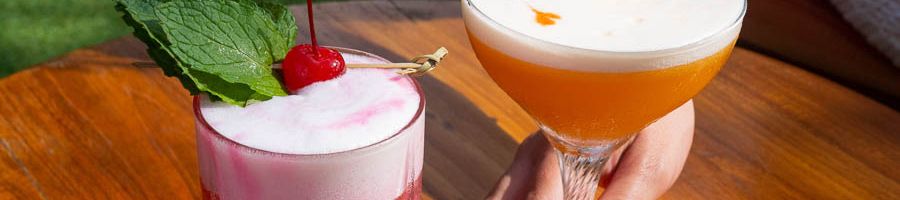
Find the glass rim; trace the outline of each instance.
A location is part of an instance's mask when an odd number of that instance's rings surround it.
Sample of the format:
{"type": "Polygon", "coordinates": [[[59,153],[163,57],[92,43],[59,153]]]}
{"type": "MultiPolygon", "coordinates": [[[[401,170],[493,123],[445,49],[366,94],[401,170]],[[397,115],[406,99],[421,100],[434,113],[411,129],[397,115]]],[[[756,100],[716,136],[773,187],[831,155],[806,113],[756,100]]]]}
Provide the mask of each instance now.
{"type": "Polygon", "coordinates": [[[488,16],[472,3],[472,0],[461,0],[465,1],[464,6],[470,7],[479,16],[487,19],[488,23],[492,24],[513,34],[533,40],[543,45],[547,45],[565,49],[569,49],[586,52],[601,54],[608,54],[612,55],[617,54],[666,54],[701,46],[712,41],[712,39],[719,35],[726,34],[728,31],[741,25],[747,11],[747,0],[740,0],[743,2],[740,14],[728,25],[712,34],[701,39],[683,45],[661,49],[648,51],[614,51],[590,49],[560,44],[531,36],[515,30],[509,27],[499,23],[492,18],[488,16]]]}
{"type": "MultiPolygon", "coordinates": [[[[294,158],[312,158],[333,157],[362,151],[386,144],[390,141],[396,140],[400,135],[410,128],[424,115],[425,101],[424,93],[421,86],[418,81],[414,78],[404,75],[406,79],[410,81],[414,85],[420,100],[417,110],[409,122],[395,133],[388,137],[377,142],[360,147],[346,150],[327,153],[313,154],[301,154],[274,152],[245,145],[231,139],[222,135],[212,126],[206,121],[202,114],[200,107],[200,96],[195,94],[192,98],[193,112],[195,118],[199,123],[198,125],[210,131],[212,136],[223,141],[230,145],[234,145],[240,148],[264,154],[265,155],[294,158]]],[[[380,56],[359,50],[348,48],[328,46],[321,46],[328,48],[335,49],[341,52],[360,54],[374,58],[389,63],[390,61],[380,56]]]]}

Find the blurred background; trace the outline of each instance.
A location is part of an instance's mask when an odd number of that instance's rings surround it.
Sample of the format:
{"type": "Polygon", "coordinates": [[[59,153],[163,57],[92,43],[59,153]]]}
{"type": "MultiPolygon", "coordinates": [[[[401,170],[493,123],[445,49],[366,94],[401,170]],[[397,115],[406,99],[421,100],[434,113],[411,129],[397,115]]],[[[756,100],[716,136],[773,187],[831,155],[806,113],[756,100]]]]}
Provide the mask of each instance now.
{"type": "MultiPolygon", "coordinates": [[[[760,52],[798,66],[845,85],[896,109],[900,98],[900,31],[900,0],[751,0],[743,31],[738,45],[760,52]]],[[[5,0],[0,2],[0,55],[0,78],[55,57],[77,48],[100,43],[129,34],[131,30],[119,19],[119,14],[114,11],[112,0],[5,0]]],[[[293,4],[306,2],[302,0],[277,0],[277,2],[293,4]]]]}

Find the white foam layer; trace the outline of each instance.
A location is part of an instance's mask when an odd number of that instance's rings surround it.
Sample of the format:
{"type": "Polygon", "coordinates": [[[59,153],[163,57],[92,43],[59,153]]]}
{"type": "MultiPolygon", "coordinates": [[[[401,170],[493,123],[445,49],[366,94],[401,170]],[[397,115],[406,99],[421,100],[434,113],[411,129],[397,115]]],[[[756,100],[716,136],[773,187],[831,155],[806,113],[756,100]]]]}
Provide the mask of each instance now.
{"type": "Polygon", "coordinates": [[[404,191],[409,189],[416,179],[421,179],[424,147],[424,117],[419,116],[411,126],[398,135],[376,145],[349,152],[309,156],[286,156],[263,152],[237,145],[220,137],[205,127],[198,124],[197,131],[197,146],[202,186],[220,197],[212,199],[309,199],[313,200],[324,199],[397,199],[404,191]]]}
{"type": "MultiPolygon", "coordinates": [[[[380,69],[348,69],[344,75],[332,80],[312,84],[302,89],[295,95],[274,98],[270,100],[249,105],[243,108],[219,102],[210,102],[207,98],[202,99],[201,111],[206,121],[223,136],[244,145],[272,152],[292,154],[321,154],[345,151],[367,146],[383,140],[398,132],[412,120],[420,105],[419,95],[411,80],[390,70],[380,69]]],[[[346,63],[383,63],[384,61],[375,58],[343,53],[346,63]]]]}
{"type": "Polygon", "coordinates": [[[510,55],[532,63],[572,70],[606,72],[624,72],[653,70],[687,63],[712,55],[733,42],[738,35],[745,2],[741,0],[573,0],[561,1],[539,0],[463,0],[463,15],[469,32],[488,45],[510,55]],[[560,16],[553,25],[544,26],[536,22],[533,9],[545,12],[551,12],[560,16]]]}

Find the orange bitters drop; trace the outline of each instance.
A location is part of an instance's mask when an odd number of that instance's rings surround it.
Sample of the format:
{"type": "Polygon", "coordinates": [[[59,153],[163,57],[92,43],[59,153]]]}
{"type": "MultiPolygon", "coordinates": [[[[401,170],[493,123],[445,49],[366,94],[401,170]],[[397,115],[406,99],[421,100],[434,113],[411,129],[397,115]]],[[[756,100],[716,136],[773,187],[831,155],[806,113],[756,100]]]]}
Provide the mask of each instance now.
{"type": "Polygon", "coordinates": [[[530,9],[535,13],[535,18],[536,22],[543,26],[546,26],[553,25],[557,22],[554,20],[560,19],[560,15],[550,12],[543,12],[533,8],[530,9]]]}

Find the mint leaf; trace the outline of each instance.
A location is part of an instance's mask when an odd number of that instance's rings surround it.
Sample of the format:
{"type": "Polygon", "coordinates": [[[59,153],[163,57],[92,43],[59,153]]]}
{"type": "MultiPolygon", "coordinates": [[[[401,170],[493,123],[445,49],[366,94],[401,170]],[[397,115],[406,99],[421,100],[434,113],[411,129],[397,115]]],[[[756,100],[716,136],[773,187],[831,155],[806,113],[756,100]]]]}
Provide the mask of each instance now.
{"type": "Polygon", "coordinates": [[[258,5],[268,12],[276,26],[277,31],[285,38],[289,38],[283,52],[275,52],[276,60],[283,60],[290,48],[294,46],[295,39],[297,34],[298,28],[296,24],[295,19],[289,9],[283,5],[267,2],[260,1],[258,5]]]}
{"type": "Polygon", "coordinates": [[[200,91],[188,75],[182,75],[184,69],[165,47],[167,43],[162,29],[159,25],[159,20],[155,17],[154,7],[163,2],[154,0],[122,0],[117,2],[116,9],[121,12],[125,13],[123,19],[128,25],[134,28],[134,35],[148,46],[147,52],[149,56],[157,62],[167,76],[174,76],[178,77],[183,86],[192,94],[196,94],[200,91]]]}
{"type": "Polygon", "coordinates": [[[286,94],[280,83],[274,75],[271,69],[271,64],[278,59],[276,55],[287,51],[288,39],[281,35],[271,17],[268,13],[256,6],[230,1],[173,1],[161,5],[156,8],[156,14],[162,23],[162,27],[171,43],[169,47],[179,60],[189,65],[191,69],[208,73],[219,77],[227,82],[245,84],[260,95],[252,95],[245,97],[265,98],[257,100],[264,100],[274,96],[282,96],[286,94]]]}
{"type": "Polygon", "coordinates": [[[286,7],[273,3],[244,0],[227,1],[223,0],[203,1],[171,0],[118,0],[117,9],[125,13],[123,19],[135,29],[135,35],[149,46],[148,53],[169,76],[177,76],[185,87],[194,94],[198,91],[208,92],[215,99],[220,99],[228,103],[242,106],[252,101],[269,99],[273,96],[281,96],[286,95],[280,83],[271,70],[272,63],[283,59],[294,42],[297,30],[294,18],[286,7]]]}

